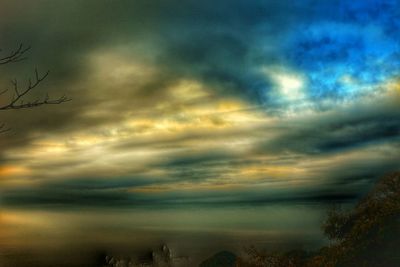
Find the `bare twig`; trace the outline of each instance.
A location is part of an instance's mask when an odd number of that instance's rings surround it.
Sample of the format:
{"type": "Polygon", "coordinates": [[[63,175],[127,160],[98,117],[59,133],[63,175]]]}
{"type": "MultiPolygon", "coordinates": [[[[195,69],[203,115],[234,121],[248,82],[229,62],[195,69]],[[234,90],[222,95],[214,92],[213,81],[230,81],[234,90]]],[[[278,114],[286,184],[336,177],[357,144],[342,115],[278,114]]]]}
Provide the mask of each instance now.
{"type": "MultiPolygon", "coordinates": [[[[31,101],[27,101],[24,99],[29,93],[43,82],[49,74],[48,71],[41,76],[36,68],[35,70],[35,75],[33,79],[28,79],[27,85],[21,88],[16,78],[11,81],[13,86],[14,95],[7,103],[2,106],[0,106],[0,110],[23,109],[27,109],[39,106],[44,105],[60,104],[72,100],[64,95],[58,98],[50,99],[49,95],[47,94],[42,98],[31,101]]],[[[22,44],[20,44],[17,49],[11,52],[8,56],[0,57],[0,65],[5,65],[5,64],[18,62],[26,59],[25,55],[27,51],[32,47],[28,46],[26,47],[22,44]]],[[[5,124],[0,124],[0,134],[10,130],[10,128],[6,127],[5,124]]],[[[2,96],[8,92],[9,92],[9,88],[4,90],[0,90],[0,96],[2,96]]]]}
{"type": "Polygon", "coordinates": [[[10,128],[6,128],[4,123],[2,124],[0,124],[0,133],[2,133],[6,132],[10,130],[10,128]]]}
{"type": "Polygon", "coordinates": [[[14,51],[12,51],[10,55],[0,58],[0,65],[3,65],[9,63],[13,63],[21,61],[26,59],[26,57],[24,57],[24,54],[31,48],[30,46],[24,47],[23,44],[20,44],[18,48],[14,51]]]}
{"type": "MultiPolygon", "coordinates": [[[[50,99],[48,94],[42,99],[37,99],[33,101],[24,102],[24,98],[28,93],[34,89],[48,76],[49,72],[47,72],[41,76],[35,68],[35,76],[33,82],[30,78],[25,89],[21,89],[16,79],[12,80],[13,87],[14,91],[14,96],[11,101],[7,104],[0,106],[0,110],[19,109],[30,108],[39,106],[43,105],[60,104],[72,100],[64,95],[56,99],[50,99]]],[[[9,90],[8,89],[0,92],[0,96],[5,93],[9,90]]]]}

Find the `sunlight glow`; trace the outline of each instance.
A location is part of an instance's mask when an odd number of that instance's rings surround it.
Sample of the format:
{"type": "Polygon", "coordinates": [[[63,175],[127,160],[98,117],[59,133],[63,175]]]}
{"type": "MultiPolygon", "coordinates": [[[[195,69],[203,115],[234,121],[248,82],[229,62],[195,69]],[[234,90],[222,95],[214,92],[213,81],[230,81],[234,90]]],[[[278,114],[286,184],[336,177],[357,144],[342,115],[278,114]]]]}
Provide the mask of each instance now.
{"type": "Polygon", "coordinates": [[[277,82],[279,86],[281,93],[286,97],[293,100],[299,98],[303,95],[302,94],[301,90],[304,84],[304,82],[300,77],[288,74],[282,74],[277,74],[275,75],[275,79],[277,82]]]}
{"type": "Polygon", "coordinates": [[[284,69],[281,67],[264,67],[263,70],[268,79],[269,79],[274,83],[277,96],[276,97],[281,99],[284,101],[288,101],[292,102],[302,100],[306,97],[305,96],[304,87],[306,83],[305,78],[301,75],[291,70],[284,69]]]}

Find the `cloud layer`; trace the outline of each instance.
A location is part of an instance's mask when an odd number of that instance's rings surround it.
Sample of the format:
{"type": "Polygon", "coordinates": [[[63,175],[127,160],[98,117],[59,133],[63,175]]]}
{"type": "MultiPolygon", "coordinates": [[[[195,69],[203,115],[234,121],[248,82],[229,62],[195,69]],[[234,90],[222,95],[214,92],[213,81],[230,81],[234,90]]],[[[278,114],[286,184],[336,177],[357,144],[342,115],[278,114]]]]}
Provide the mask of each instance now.
{"type": "Polygon", "coordinates": [[[395,1],[302,1],[294,3],[287,1],[184,1],[88,1],[82,2],[40,0],[23,4],[3,0],[0,10],[0,45],[4,55],[22,41],[34,47],[27,61],[1,67],[0,87],[8,87],[10,78],[16,77],[22,82],[30,76],[35,66],[44,71],[50,69],[51,75],[36,94],[69,95],[74,101],[55,107],[45,107],[29,110],[0,112],[0,120],[10,125],[12,131],[0,136],[0,170],[1,202],[8,205],[94,205],[107,206],[185,203],[253,203],[277,201],[341,201],[356,198],[366,190],[377,176],[398,168],[400,123],[399,54],[399,4],[395,1]]]}

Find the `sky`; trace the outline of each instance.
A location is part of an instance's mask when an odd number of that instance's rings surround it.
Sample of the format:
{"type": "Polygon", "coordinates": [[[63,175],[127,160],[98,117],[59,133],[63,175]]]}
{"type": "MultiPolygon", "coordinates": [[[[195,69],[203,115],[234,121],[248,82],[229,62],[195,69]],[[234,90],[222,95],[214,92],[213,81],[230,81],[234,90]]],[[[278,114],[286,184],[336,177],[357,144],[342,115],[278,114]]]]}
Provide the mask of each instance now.
{"type": "MultiPolygon", "coordinates": [[[[337,203],[356,200],[383,174],[399,169],[400,151],[400,2],[395,0],[248,1],[242,0],[199,1],[95,0],[80,1],[44,0],[0,0],[0,55],[5,55],[22,43],[32,47],[26,60],[0,67],[0,88],[10,88],[10,79],[17,78],[22,84],[33,75],[35,67],[41,72],[50,71],[50,75],[26,100],[47,95],[58,97],[65,94],[73,100],[56,106],[42,106],[35,109],[0,111],[0,118],[11,130],[0,135],[0,204],[7,207],[134,207],[138,206],[200,204],[204,205],[253,204],[283,202],[337,203]]],[[[2,95],[1,103],[5,103],[13,95],[2,95]]]]}

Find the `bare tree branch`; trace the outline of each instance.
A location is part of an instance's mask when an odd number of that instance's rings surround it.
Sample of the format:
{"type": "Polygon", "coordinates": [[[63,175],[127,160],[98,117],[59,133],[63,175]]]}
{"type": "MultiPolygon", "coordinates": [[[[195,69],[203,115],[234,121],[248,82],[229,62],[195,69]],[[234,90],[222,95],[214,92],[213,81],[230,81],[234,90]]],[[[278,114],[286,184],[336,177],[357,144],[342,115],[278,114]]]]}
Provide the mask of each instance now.
{"type": "Polygon", "coordinates": [[[21,61],[26,59],[26,57],[24,57],[24,54],[31,48],[30,46],[26,47],[23,46],[23,44],[20,44],[18,48],[9,55],[2,58],[0,58],[0,65],[3,65],[9,63],[13,63],[21,61]]]}
{"type": "MultiPolygon", "coordinates": [[[[40,75],[37,69],[35,69],[35,75],[33,79],[32,78],[28,79],[27,84],[22,87],[19,84],[17,79],[12,80],[13,90],[14,93],[12,98],[8,102],[2,106],[0,106],[0,110],[25,109],[37,107],[43,105],[48,105],[59,104],[70,101],[71,99],[64,95],[58,98],[51,99],[47,93],[43,98],[27,101],[25,99],[30,92],[41,84],[46,78],[49,74],[48,70],[45,74],[40,75]]],[[[26,59],[25,55],[27,51],[32,47],[28,46],[26,47],[22,44],[20,44],[17,49],[11,52],[8,56],[0,57],[0,65],[5,65],[5,64],[18,62],[26,59]]],[[[5,124],[0,124],[0,134],[10,130],[10,128],[6,128],[5,124]]],[[[10,91],[8,88],[4,90],[0,90],[0,96],[4,95],[10,91]]]]}
{"type": "Polygon", "coordinates": [[[10,128],[6,128],[4,123],[2,124],[0,124],[0,133],[2,133],[6,132],[10,130],[10,128]]]}
{"type": "MultiPolygon", "coordinates": [[[[25,102],[24,98],[28,93],[34,89],[48,76],[49,72],[47,72],[41,76],[35,68],[35,76],[33,82],[30,78],[25,89],[21,89],[16,79],[12,80],[13,87],[14,91],[14,95],[11,101],[7,105],[0,106],[0,110],[19,109],[37,107],[37,106],[55,104],[59,104],[72,100],[64,95],[59,98],[55,99],[50,99],[47,93],[43,99],[37,99],[33,101],[25,102]]],[[[8,92],[8,89],[1,92],[0,91],[0,95],[4,94],[4,93],[8,92]]]]}

